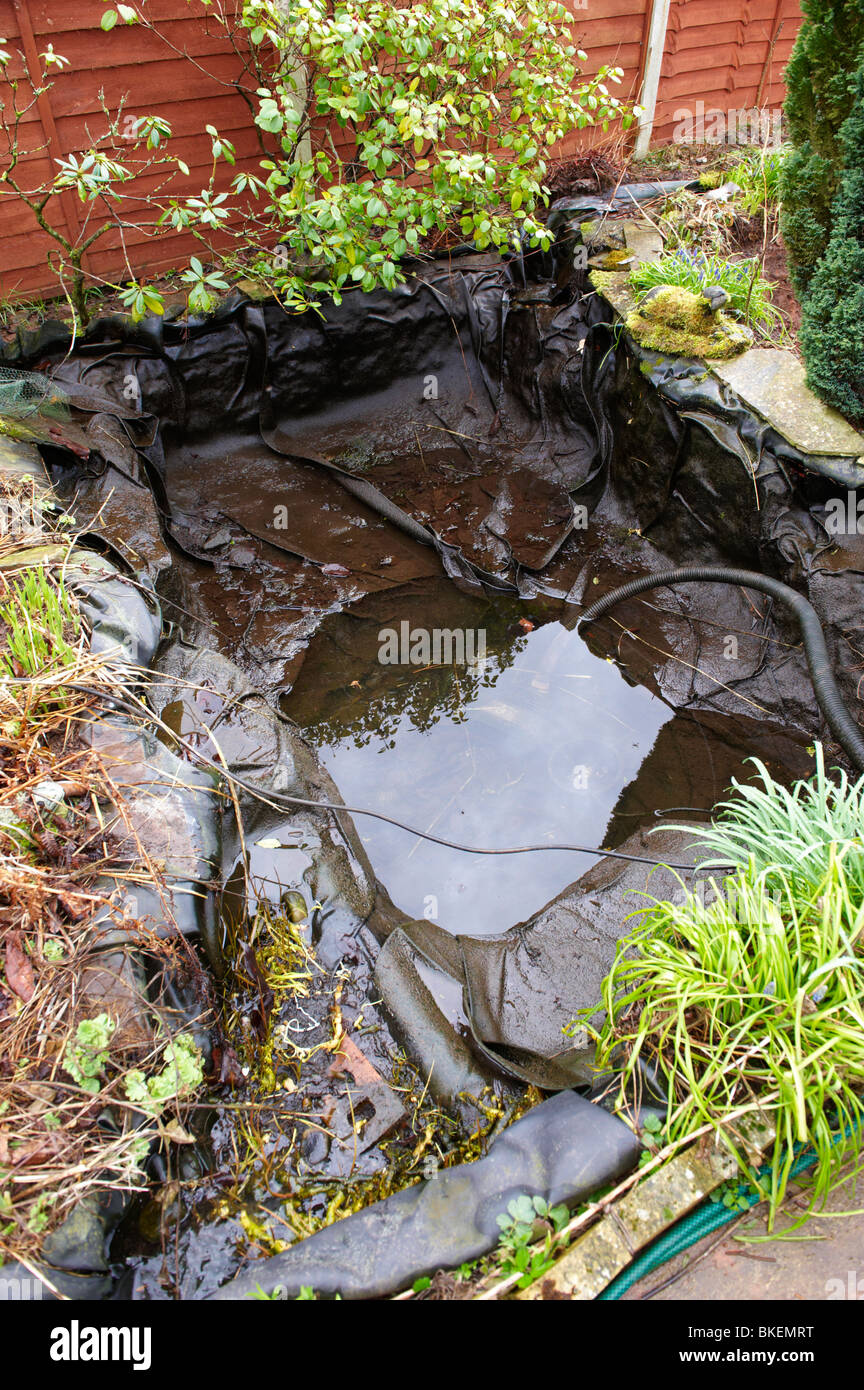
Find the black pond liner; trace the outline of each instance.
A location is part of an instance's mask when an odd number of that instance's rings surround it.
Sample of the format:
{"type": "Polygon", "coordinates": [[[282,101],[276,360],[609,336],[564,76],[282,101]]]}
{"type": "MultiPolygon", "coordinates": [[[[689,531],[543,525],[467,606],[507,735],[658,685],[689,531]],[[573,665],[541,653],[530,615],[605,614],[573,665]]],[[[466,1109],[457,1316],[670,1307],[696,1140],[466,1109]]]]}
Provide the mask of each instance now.
{"type": "MultiPolygon", "coordinates": [[[[576,233],[564,220],[558,260],[534,256],[508,264],[469,254],[426,266],[398,292],[348,295],[342,305],[299,318],[233,293],[208,320],[99,319],[71,354],[58,325],[22,341],[6,358],[24,367],[52,363],[74,410],[73,422],[44,441],[55,485],[118,558],[155,585],[174,631],[154,665],[165,674],[155,693],[168,702],[172,682],[210,670],[230,681],[233,708],[251,720],[238,770],[267,792],[285,766],[282,792],[327,800],[334,791],[265,694],[291,684],[292,661],[326,612],[443,572],[467,594],[514,595],[573,628],[586,605],[619,579],[684,563],[756,569],[805,593],[820,616],[847,703],[856,698],[861,576],[854,552],[839,552],[820,521],[827,501],[859,478],[854,461],[801,455],[698,363],[641,353],[617,328],[607,305],[569,273],[568,250],[576,233]],[[239,645],[232,605],[248,624],[251,600],[246,584],[262,549],[284,565],[279,622],[297,650],[269,667],[266,642],[239,645]],[[236,440],[236,485],[224,507],[206,510],[215,440],[236,440]],[[373,469],[359,446],[356,401],[369,403],[363,425],[377,450],[391,440],[391,457],[373,469]],[[425,433],[407,486],[404,463],[420,418],[425,433]],[[202,621],[198,598],[222,593],[224,610],[202,621]],[[273,498],[291,493],[283,528],[274,527],[273,498]],[[574,504],[591,515],[587,538],[574,528],[574,504]],[[70,464],[69,446],[90,448],[88,464],[70,464]],[[453,494],[446,523],[440,490],[446,480],[453,494]],[[244,673],[211,646],[241,657],[244,673]]],[[[321,946],[336,957],[354,932],[371,952],[400,1032],[452,1062],[452,1076],[500,1076],[559,1092],[500,1135],[484,1159],[390,1198],[253,1267],[217,1294],[241,1298],[256,1284],[376,1297],[406,1286],[420,1274],[475,1258],[496,1243],[495,1215],[520,1191],[575,1203],[634,1166],[640,1147],[629,1128],[572,1089],[589,1090],[592,1076],[584,1048],[561,1048],[561,1027],[588,996],[573,949],[573,913],[599,893],[617,914],[623,888],[644,886],[644,871],[600,864],[530,921],[495,938],[454,938],[433,923],[405,918],[380,889],[348,816],[331,817],[356,877],[321,946]],[[470,1040],[459,1039],[422,982],[421,961],[461,986],[470,1040]],[[513,1023],[511,984],[520,1005],[513,1023]]],[[[752,724],[790,775],[804,770],[803,744],[822,731],[797,633],[784,613],[707,585],[665,595],[647,624],[652,656],[634,644],[622,655],[631,677],[645,682],[671,705],[711,724],[743,699],[759,712],[752,724]],[[759,654],[736,679],[712,675],[700,624],[756,637],[759,654]],[[680,635],[690,661],[667,658],[680,635]]],[[[640,855],[682,855],[682,843],[668,832],[652,841],[639,832],[623,846],[640,855]]],[[[600,626],[589,637],[595,652],[621,655],[622,631],[600,626]]],[[[223,825],[222,878],[236,862],[237,849],[223,825]]],[[[620,612],[625,631],[636,626],[633,606],[620,612]]]]}

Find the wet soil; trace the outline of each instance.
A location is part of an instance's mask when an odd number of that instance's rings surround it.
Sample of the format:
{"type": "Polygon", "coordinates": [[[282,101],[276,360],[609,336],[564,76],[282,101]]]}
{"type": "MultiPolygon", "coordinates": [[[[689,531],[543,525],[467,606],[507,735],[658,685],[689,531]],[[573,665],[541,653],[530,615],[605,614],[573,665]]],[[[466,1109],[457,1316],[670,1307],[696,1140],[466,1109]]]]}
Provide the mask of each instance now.
{"type": "Polygon", "coordinates": [[[737,217],[731,233],[731,243],[735,251],[744,258],[757,257],[762,258],[764,248],[763,276],[773,287],[771,298],[773,303],[786,317],[792,341],[782,343],[787,347],[794,350],[796,346],[795,337],[800,327],[801,311],[789,274],[786,250],[774,217],[769,219],[767,229],[760,213],[749,217],[737,217]]]}

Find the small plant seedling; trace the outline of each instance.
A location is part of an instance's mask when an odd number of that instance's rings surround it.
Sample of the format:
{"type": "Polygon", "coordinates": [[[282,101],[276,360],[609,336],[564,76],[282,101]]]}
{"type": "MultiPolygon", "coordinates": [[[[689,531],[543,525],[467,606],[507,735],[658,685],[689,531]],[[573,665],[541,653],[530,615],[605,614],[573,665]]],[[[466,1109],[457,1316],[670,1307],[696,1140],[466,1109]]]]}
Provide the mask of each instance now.
{"type": "Polygon", "coordinates": [[[543,1197],[523,1195],[510,1201],[506,1212],[498,1216],[497,1223],[501,1232],[499,1239],[499,1253],[503,1275],[519,1274],[517,1286],[524,1289],[547,1273],[554,1263],[552,1256],[554,1238],[563,1228],[569,1218],[569,1210],[563,1203],[552,1207],[543,1197]],[[546,1231],[546,1238],[541,1248],[532,1248],[538,1222],[546,1231]]]}
{"type": "Polygon", "coordinates": [[[95,1096],[101,1089],[101,1079],[107,1064],[110,1041],[116,1027],[116,1022],[109,1014],[103,1013],[91,1019],[86,1019],[79,1022],[74,1040],[68,1044],[63,1057],[63,1066],[76,1083],[95,1096]]]}

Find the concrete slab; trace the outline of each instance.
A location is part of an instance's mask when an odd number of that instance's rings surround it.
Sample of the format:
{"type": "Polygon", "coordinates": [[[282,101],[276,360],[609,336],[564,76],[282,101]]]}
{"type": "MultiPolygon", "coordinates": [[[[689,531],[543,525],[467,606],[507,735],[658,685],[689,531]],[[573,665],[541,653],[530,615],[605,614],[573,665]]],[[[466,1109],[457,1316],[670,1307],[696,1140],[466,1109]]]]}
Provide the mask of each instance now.
{"type": "Polygon", "coordinates": [[[612,306],[623,320],[635,308],[637,300],[629,284],[629,276],[627,272],[621,273],[605,271],[592,268],[589,275],[591,284],[612,306]]]}
{"type": "Polygon", "coordinates": [[[822,402],[807,386],[803,364],[792,354],[784,349],[753,348],[736,358],[712,365],[712,370],[752,408],[769,421],[777,431],[802,452],[825,455],[854,456],[864,465],[864,437],[836,411],[822,402]]]}
{"type": "MultiPolygon", "coordinates": [[[[825,1208],[835,1216],[815,1217],[787,1239],[753,1243],[752,1238],[768,1234],[762,1208],[746,1216],[717,1244],[716,1232],[635,1284],[622,1301],[643,1299],[657,1289],[652,1298],[662,1301],[815,1301],[851,1299],[864,1300],[864,1178],[847,1178],[830,1197],[825,1208]]],[[[787,1228],[799,1213],[803,1199],[800,1188],[787,1202],[777,1225],[780,1230],[787,1228]]]]}
{"type": "Polygon", "coordinates": [[[48,478],[38,447],[33,443],[4,434],[0,428],[0,472],[8,478],[20,480],[27,476],[32,477],[40,493],[48,488],[48,478]]]}
{"type": "Polygon", "coordinates": [[[653,225],[643,219],[639,221],[629,221],[624,224],[624,232],[627,249],[634,254],[638,261],[651,263],[657,261],[663,254],[664,245],[662,236],[653,225]]]}

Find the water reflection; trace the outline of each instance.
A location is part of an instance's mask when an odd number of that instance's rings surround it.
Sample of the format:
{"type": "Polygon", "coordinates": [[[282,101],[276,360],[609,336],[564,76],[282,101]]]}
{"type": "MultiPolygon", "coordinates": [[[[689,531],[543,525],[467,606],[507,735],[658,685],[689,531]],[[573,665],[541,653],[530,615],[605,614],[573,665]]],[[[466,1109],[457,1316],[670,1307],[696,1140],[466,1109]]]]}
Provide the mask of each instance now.
{"type": "MultiPolygon", "coordinates": [[[[554,842],[600,845],[620,792],[635,776],[671,711],[644,689],[629,685],[615,665],[592,655],[579,637],[554,620],[525,632],[527,608],[514,602],[488,603],[460,594],[450,584],[442,591],[417,593],[410,619],[413,630],[433,613],[436,627],[483,626],[487,652],[485,664],[428,668],[379,664],[379,633],[387,624],[387,606],[367,612],[364,606],[328,619],[312,643],[295,689],[283,704],[287,713],[303,726],[348,804],[368,806],[455,841],[486,846],[554,842]]],[[[592,863],[589,856],[570,853],[490,858],[461,854],[417,839],[393,827],[360,816],[356,824],[377,873],[401,908],[413,915],[433,917],[451,930],[474,934],[499,931],[530,915],[592,863]]]]}

